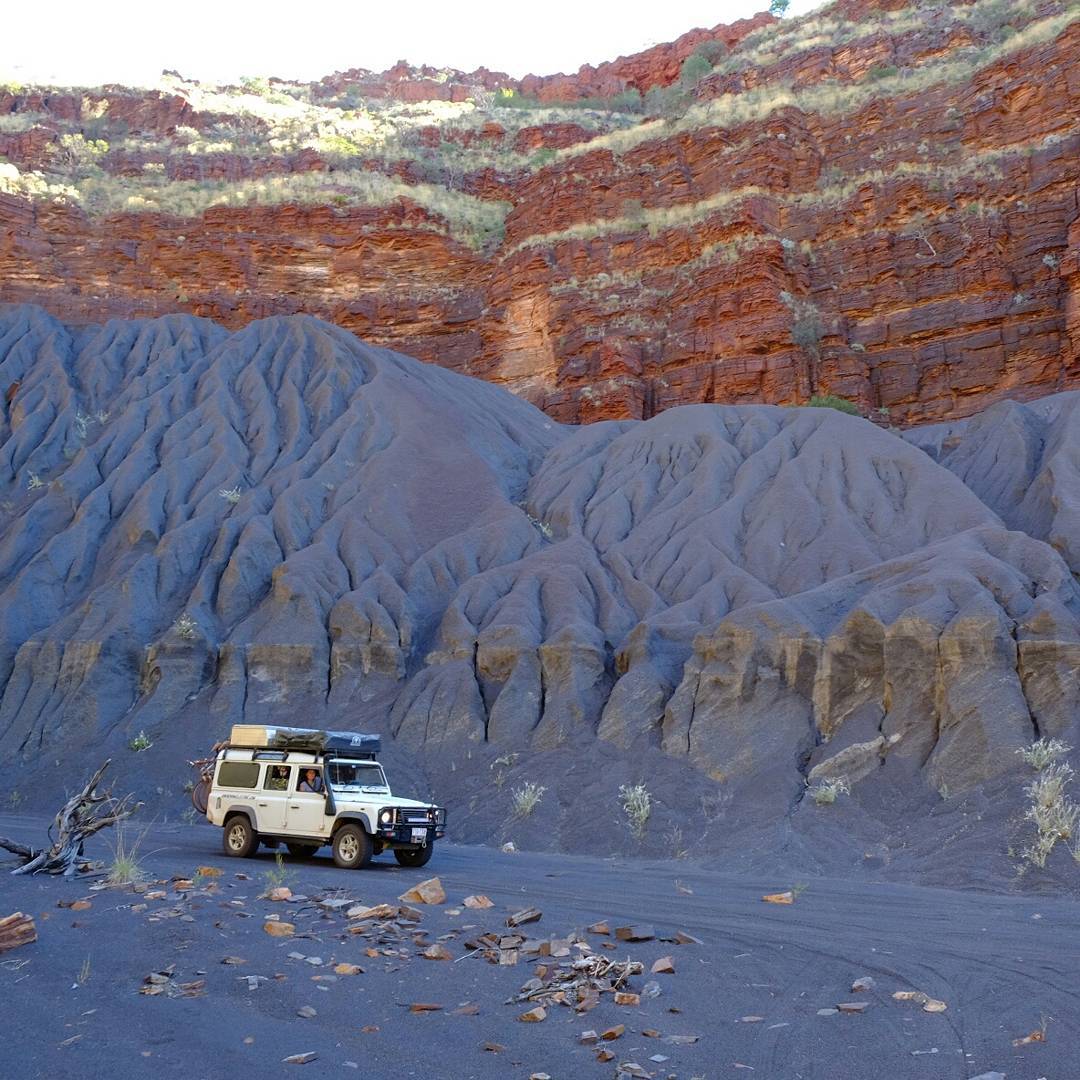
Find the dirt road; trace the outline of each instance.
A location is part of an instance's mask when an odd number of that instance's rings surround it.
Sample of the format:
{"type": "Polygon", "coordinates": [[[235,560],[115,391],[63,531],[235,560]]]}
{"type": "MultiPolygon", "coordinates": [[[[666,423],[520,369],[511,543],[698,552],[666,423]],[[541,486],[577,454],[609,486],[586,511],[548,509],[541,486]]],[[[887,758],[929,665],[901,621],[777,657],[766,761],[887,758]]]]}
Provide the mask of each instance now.
{"type": "MultiPolygon", "coordinates": [[[[963,1080],[996,1070],[1012,1080],[1076,1080],[1080,1075],[1080,902],[832,880],[747,879],[702,870],[685,861],[598,860],[445,844],[423,871],[402,869],[384,856],[363,872],[341,872],[326,855],[285,864],[292,893],[311,899],[276,904],[261,898],[276,867],[270,851],[244,862],[223,857],[217,830],[201,825],[153,828],[142,841],[145,871],[167,895],[155,901],[127,890],[89,891],[88,883],[0,876],[0,916],[19,909],[37,917],[39,942],[0,956],[0,992],[5,1022],[0,1047],[2,1080],[323,1076],[397,1078],[616,1077],[619,1063],[634,1062],[651,1077],[858,1080],[874,1077],[963,1080]],[[617,945],[608,955],[643,960],[647,973],[633,984],[656,981],[662,993],[635,1006],[616,1006],[609,997],[585,1015],[554,1005],[540,1024],[516,1020],[526,1006],[506,1002],[535,971],[533,961],[500,968],[466,952],[465,941],[482,930],[503,928],[507,913],[531,904],[544,912],[528,936],[562,938],[597,921],[652,924],[656,939],[617,945]],[[318,900],[340,896],[369,904],[392,902],[411,885],[437,874],[449,897],[444,905],[423,907],[422,928],[433,942],[442,939],[455,960],[427,961],[413,943],[369,956],[370,939],[349,933],[345,913],[318,907],[318,900]],[[619,1024],[626,1032],[606,1046],[616,1056],[605,1063],[578,1036],[619,1024]],[[948,1006],[938,1014],[891,997],[905,990],[920,990],[948,1006]],[[172,966],[165,994],[139,994],[147,975],[172,966]],[[295,923],[295,936],[275,939],[263,929],[268,915],[295,923]],[[202,865],[223,871],[178,893],[171,877],[191,878],[202,865]],[[803,885],[792,905],[764,904],[762,894],[803,885]],[[462,907],[464,897],[479,892],[495,902],[486,912],[462,907]],[[676,973],[651,976],[651,963],[671,955],[676,973]],[[680,930],[703,942],[679,945],[660,940],[680,930]],[[862,1013],[823,1012],[848,1001],[867,1004],[862,1013]],[[309,1065],[283,1064],[284,1057],[310,1052],[318,1055],[309,1065]],[[1045,1039],[1014,1047],[1012,1043],[1045,1025],[1045,1039]],[[335,975],[340,962],[360,964],[363,974],[335,975]],[[852,982],[867,976],[875,988],[853,993],[852,982]],[[416,1002],[442,1005],[438,1011],[411,1013],[416,1002]],[[82,898],[90,908],[58,907],[82,898]]],[[[47,824],[39,820],[0,815],[0,833],[32,841],[47,824]]],[[[584,935],[597,949],[611,938],[584,935]]]]}

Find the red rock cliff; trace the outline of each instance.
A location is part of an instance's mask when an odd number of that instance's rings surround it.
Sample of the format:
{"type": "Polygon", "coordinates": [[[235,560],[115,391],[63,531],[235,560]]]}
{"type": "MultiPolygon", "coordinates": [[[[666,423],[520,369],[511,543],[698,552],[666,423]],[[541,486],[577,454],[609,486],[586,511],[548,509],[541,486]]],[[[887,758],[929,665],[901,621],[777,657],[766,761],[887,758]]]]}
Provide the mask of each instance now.
{"type": "Polygon", "coordinates": [[[0,300],[35,300],[70,321],[186,310],[236,326],[265,314],[304,311],[335,321],[371,341],[509,386],[567,422],[652,414],[684,402],[799,402],[815,394],[839,394],[883,421],[899,424],[972,414],[1001,397],[1029,398],[1080,384],[1080,12],[1057,5],[983,4],[939,6],[839,4],[810,18],[769,25],[769,18],[687,34],[674,44],[568,75],[512,81],[491,72],[453,73],[403,67],[385,73],[348,72],[303,90],[323,134],[288,142],[278,117],[299,90],[274,82],[265,110],[237,109],[185,82],[160,92],[0,91],[0,259],[0,300]],[[327,115],[375,125],[377,138],[363,146],[324,136],[327,115]],[[563,107],[544,112],[499,104],[503,87],[563,107]],[[447,107],[468,97],[480,104],[416,120],[422,98],[447,107]],[[622,95],[609,111],[569,107],[575,100],[622,95]],[[372,196],[356,175],[378,178],[386,194],[372,196]],[[693,82],[684,63],[698,51],[693,82]],[[645,89],[644,107],[626,100],[645,89]]]}

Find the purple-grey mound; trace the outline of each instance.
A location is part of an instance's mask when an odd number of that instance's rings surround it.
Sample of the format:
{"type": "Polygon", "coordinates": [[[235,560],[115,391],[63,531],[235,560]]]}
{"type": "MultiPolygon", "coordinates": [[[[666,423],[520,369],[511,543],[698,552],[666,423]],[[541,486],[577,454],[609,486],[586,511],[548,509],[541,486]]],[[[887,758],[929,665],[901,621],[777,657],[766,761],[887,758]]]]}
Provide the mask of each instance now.
{"type": "Polygon", "coordinates": [[[1027,776],[1016,752],[1042,735],[1080,743],[1080,394],[997,406],[975,419],[900,436],[831,409],[688,405],[647,420],[564,428],[500,388],[364,344],[345,331],[305,316],[262,320],[235,334],[188,315],[69,328],[32,306],[0,307],[0,611],[0,760],[16,763],[27,795],[46,801],[107,752],[141,794],[177,808],[184,763],[235,722],[283,722],[377,730],[389,736],[389,757],[414,786],[428,784],[450,805],[455,836],[596,850],[726,851],[809,864],[888,865],[954,867],[950,842],[1006,850],[1005,821],[1027,776]],[[643,781],[653,798],[643,842],[626,827],[618,787],[643,781]],[[805,797],[808,783],[844,778],[852,792],[828,807],[805,797]],[[547,788],[533,815],[514,817],[512,792],[526,779],[547,788]],[[142,752],[128,748],[141,731],[153,745],[142,752]]]}

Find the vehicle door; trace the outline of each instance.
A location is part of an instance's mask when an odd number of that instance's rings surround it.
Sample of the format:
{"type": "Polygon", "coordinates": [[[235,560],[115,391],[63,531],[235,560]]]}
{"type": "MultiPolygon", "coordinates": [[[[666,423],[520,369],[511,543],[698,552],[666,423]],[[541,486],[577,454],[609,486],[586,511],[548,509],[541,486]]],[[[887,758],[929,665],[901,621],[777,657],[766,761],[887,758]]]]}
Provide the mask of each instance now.
{"type": "Polygon", "coordinates": [[[256,805],[258,819],[257,828],[260,833],[277,834],[284,832],[286,828],[288,803],[295,772],[294,766],[270,763],[266,766],[263,782],[256,805]]]}
{"type": "Polygon", "coordinates": [[[326,814],[325,781],[322,766],[301,766],[297,768],[287,805],[286,824],[289,834],[297,836],[327,836],[333,819],[326,814]]]}

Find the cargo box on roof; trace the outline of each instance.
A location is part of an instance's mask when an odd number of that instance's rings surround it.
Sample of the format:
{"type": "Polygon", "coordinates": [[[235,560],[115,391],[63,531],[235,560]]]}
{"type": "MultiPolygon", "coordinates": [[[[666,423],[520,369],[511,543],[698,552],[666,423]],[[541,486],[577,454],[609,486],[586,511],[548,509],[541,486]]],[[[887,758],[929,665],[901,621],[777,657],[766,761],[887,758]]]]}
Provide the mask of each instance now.
{"type": "Polygon", "coordinates": [[[335,755],[354,755],[360,757],[370,757],[378,754],[381,748],[381,741],[378,735],[358,733],[257,725],[232,725],[229,742],[230,747],[261,748],[314,752],[329,752],[335,755]]]}

